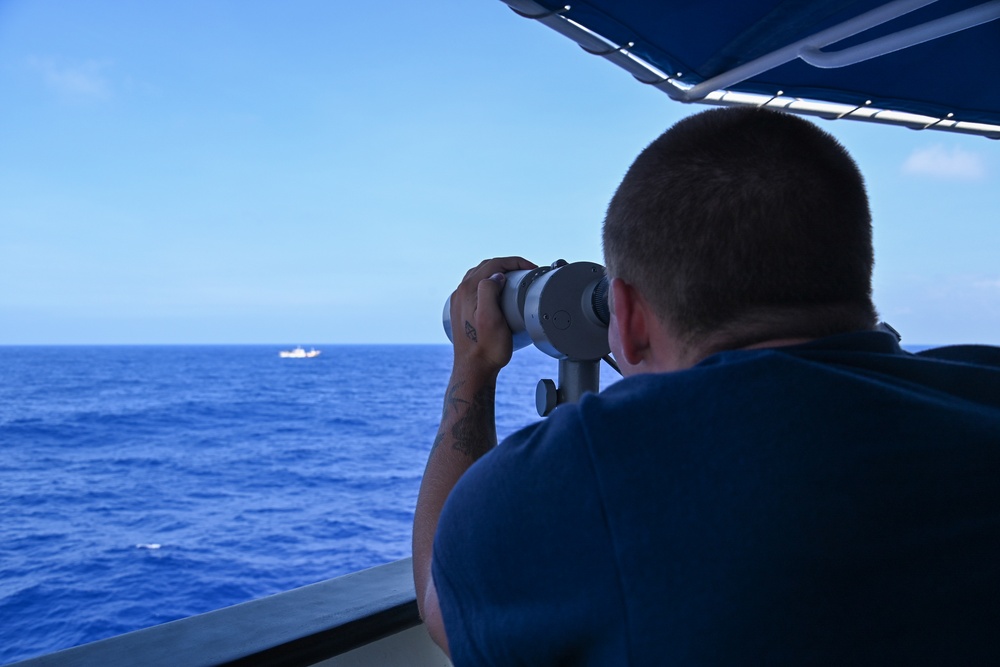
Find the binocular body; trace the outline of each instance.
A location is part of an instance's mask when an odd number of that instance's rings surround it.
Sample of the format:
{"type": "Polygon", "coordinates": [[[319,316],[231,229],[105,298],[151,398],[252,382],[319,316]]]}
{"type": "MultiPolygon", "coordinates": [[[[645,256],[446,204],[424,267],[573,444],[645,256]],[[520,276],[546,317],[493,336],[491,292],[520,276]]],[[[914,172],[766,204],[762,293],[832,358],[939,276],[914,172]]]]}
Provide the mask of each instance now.
{"type": "MultiPolygon", "coordinates": [[[[568,263],[559,259],[550,266],[509,272],[500,296],[500,307],[514,338],[514,350],[533,344],[548,355],[561,360],[585,361],[598,360],[609,354],[607,332],[609,317],[608,296],[608,283],[603,266],[589,262],[568,263]]],[[[446,335],[452,340],[450,298],[444,303],[443,322],[446,335]]]]}

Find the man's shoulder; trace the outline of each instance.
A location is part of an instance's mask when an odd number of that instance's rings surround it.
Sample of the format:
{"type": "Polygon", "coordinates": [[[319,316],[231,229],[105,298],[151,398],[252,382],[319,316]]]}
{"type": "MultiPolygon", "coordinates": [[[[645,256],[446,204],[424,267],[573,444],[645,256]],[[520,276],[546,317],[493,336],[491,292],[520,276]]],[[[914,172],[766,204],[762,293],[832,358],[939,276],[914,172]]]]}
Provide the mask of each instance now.
{"type": "Polygon", "coordinates": [[[995,377],[1000,371],[1000,348],[986,345],[960,345],[923,349],[913,353],[900,347],[895,336],[881,332],[871,331],[836,335],[793,346],[769,349],[728,351],[712,356],[694,369],[714,367],[719,370],[746,371],[746,366],[813,374],[819,381],[833,368],[840,374],[854,374],[859,378],[868,378],[873,372],[888,378],[896,374],[900,379],[925,381],[931,384],[942,374],[953,376],[957,373],[969,376],[995,377]]]}
{"type": "Polygon", "coordinates": [[[976,403],[976,411],[1000,411],[996,388],[1000,380],[1000,348],[985,346],[958,346],[929,350],[916,354],[901,350],[894,337],[874,331],[830,337],[786,348],[729,351],[716,354],[690,369],[669,373],[645,374],[624,378],[597,394],[587,394],[579,403],[558,407],[548,418],[516,433],[498,448],[498,458],[534,461],[570,456],[575,459],[598,443],[624,442],[666,432],[679,435],[690,432],[745,430],[750,424],[771,423],[778,414],[783,423],[827,418],[835,405],[864,416],[872,401],[894,401],[903,398],[917,406],[924,397],[976,403]]]}
{"type": "Polygon", "coordinates": [[[972,364],[991,368],[1000,369],[1000,347],[976,344],[964,344],[927,348],[915,352],[915,356],[926,359],[945,361],[966,364],[972,364]]]}
{"type": "Polygon", "coordinates": [[[980,345],[957,346],[928,350],[915,354],[901,349],[893,336],[876,332],[862,332],[831,337],[785,348],[728,351],[716,354],[690,369],[671,373],[641,375],[623,379],[600,394],[580,403],[578,416],[587,431],[604,430],[609,423],[626,434],[651,423],[651,428],[685,428],[692,423],[720,428],[728,422],[736,429],[780,413],[783,421],[827,416],[834,406],[852,406],[866,414],[872,400],[893,401],[904,398],[916,406],[926,400],[974,403],[976,411],[1000,411],[1000,348],[980,345]]]}

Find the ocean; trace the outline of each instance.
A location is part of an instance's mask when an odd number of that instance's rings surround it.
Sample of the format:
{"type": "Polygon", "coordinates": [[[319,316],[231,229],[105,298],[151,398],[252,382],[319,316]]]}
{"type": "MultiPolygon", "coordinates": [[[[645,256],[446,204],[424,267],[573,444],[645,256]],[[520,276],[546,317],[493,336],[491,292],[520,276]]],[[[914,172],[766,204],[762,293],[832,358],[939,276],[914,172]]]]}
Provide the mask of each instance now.
{"type": "MultiPolygon", "coordinates": [[[[276,346],[0,346],[0,664],[15,661],[284,591],[409,556],[412,517],[422,471],[436,431],[451,360],[450,346],[317,346],[323,353],[314,359],[281,359],[276,346]]],[[[533,403],[537,379],[556,376],[557,362],[533,348],[518,351],[499,379],[496,424],[500,438],[538,419],[533,403]]],[[[601,372],[604,387],[616,378],[605,365],[601,372]]]]}

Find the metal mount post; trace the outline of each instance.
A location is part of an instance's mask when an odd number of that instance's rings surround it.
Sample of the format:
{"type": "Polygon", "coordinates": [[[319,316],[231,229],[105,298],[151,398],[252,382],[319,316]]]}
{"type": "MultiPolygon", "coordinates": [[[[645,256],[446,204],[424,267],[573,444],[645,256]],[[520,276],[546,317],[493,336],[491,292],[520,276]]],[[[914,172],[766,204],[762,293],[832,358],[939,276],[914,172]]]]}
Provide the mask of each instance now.
{"type": "Polygon", "coordinates": [[[539,415],[543,417],[549,415],[558,405],[577,402],[587,392],[598,393],[600,386],[600,360],[580,361],[565,359],[560,359],[558,369],[558,386],[550,379],[541,379],[536,386],[536,408],[539,415]]]}

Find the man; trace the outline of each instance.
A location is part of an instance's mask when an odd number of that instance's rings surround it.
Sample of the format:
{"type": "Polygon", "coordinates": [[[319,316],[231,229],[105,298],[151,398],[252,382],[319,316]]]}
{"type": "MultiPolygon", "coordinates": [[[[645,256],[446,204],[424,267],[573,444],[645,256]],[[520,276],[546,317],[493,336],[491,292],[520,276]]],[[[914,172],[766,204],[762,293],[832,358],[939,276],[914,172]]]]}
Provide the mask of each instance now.
{"type": "Polygon", "coordinates": [[[915,355],[901,351],[894,336],[878,330],[871,298],[871,221],[862,177],[848,154],[834,139],[803,118],[757,109],[717,109],[684,119],[649,146],[632,165],[611,202],[604,225],[605,262],[612,281],[609,342],[626,378],[599,395],[590,395],[496,445],[492,403],[497,374],[511,357],[511,335],[496,304],[505,272],[533,266],[521,258],[492,259],[469,271],[452,298],[454,367],[437,436],[420,491],[414,527],[414,571],[418,605],[433,637],[459,665],[810,663],[973,663],[1000,658],[1000,419],[1000,350],[979,346],[948,348],[915,355]]]}

